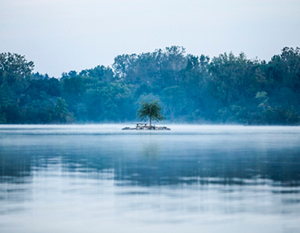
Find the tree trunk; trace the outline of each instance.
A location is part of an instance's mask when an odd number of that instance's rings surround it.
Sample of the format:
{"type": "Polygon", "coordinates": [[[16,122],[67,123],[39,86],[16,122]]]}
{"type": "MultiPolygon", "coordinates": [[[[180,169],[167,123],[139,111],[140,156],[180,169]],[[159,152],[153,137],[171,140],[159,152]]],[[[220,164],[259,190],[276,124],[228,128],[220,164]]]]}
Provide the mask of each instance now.
{"type": "Polygon", "coordinates": [[[150,129],[151,127],[151,116],[150,118],[150,129]]]}

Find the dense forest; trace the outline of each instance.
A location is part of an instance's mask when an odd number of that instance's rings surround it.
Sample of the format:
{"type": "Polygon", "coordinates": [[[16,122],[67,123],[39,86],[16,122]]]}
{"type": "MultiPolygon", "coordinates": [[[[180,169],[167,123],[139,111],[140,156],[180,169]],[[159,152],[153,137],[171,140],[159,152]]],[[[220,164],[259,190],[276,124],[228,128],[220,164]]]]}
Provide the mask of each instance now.
{"type": "Polygon", "coordinates": [[[225,53],[211,59],[207,56],[203,55],[198,56],[187,54],[183,47],[173,46],[163,50],[159,49],[153,52],[127,55],[120,55],[115,58],[112,66],[98,66],[94,68],[80,71],[71,71],[56,78],[33,72],[35,64],[19,54],[5,53],[0,53],[0,123],[5,124],[87,123],[136,121],[136,112],[141,101],[158,100],[163,107],[166,119],[171,122],[212,123],[234,123],[250,125],[298,125],[300,121],[300,48],[283,48],[281,54],[273,56],[268,62],[259,60],[249,60],[243,52],[236,56],[231,53],[225,53]]]}

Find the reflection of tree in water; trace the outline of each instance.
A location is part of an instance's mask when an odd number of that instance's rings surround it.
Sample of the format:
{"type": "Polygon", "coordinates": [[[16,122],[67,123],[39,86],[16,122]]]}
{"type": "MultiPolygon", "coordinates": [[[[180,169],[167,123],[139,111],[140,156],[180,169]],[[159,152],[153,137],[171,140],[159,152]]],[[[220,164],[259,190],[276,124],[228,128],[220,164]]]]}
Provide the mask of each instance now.
{"type": "Polygon", "coordinates": [[[241,151],[226,151],[216,148],[209,151],[200,152],[195,151],[194,154],[186,154],[182,151],[171,150],[163,152],[169,154],[159,155],[163,149],[158,146],[158,150],[144,152],[152,143],[146,144],[143,148],[143,158],[130,159],[126,158],[121,163],[117,164],[119,172],[114,179],[121,180],[125,180],[136,184],[148,186],[155,185],[190,184],[216,184],[229,185],[233,184],[240,185],[259,184],[267,182],[275,185],[298,186],[300,185],[299,155],[292,152],[284,151],[265,151],[265,152],[253,150],[241,153],[241,151]]]}
{"type": "Polygon", "coordinates": [[[158,158],[160,153],[160,147],[161,141],[159,141],[159,139],[153,135],[149,134],[148,137],[144,138],[144,136],[141,141],[140,141],[142,153],[141,153],[144,157],[151,158],[158,158]]]}
{"type": "Polygon", "coordinates": [[[16,182],[20,183],[25,182],[25,178],[27,177],[27,178],[31,176],[32,167],[31,160],[31,156],[21,151],[14,149],[6,150],[2,150],[4,149],[0,148],[0,183],[3,182],[16,182]]]}
{"type": "Polygon", "coordinates": [[[62,168],[62,172],[83,174],[88,178],[102,179],[103,175],[98,177],[94,174],[110,173],[115,180],[140,185],[155,185],[188,184],[196,183],[203,184],[209,183],[228,184],[238,184],[243,185],[250,180],[253,184],[260,180],[269,180],[281,185],[294,186],[300,186],[300,154],[299,149],[290,149],[274,150],[270,148],[248,148],[248,150],[233,149],[222,147],[209,147],[203,151],[200,147],[192,148],[188,145],[177,145],[178,142],[161,140],[156,134],[139,136],[134,138],[118,138],[114,137],[110,140],[105,141],[98,137],[88,138],[84,136],[70,139],[67,135],[65,141],[61,138],[51,141],[48,137],[46,144],[43,138],[34,145],[24,145],[24,147],[6,147],[0,146],[0,182],[7,181],[7,178],[17,179],[21,182],[25,182],[25,178],[32,177],[33,170],[46,168],[58,158],[62,168]]]}

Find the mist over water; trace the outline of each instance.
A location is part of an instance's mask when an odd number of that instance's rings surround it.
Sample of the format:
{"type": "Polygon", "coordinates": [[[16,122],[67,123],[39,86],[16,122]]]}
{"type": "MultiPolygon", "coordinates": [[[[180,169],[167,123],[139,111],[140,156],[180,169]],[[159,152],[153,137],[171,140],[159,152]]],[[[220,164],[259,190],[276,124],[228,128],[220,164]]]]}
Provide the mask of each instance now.
{"type": "Polygon", "coordinates": [[[300,127],[197,126],[193,125],[168,125],[172,131],[121,131],[124,125],[0,125],[0,231],[5,232],[121,232],[300,232],[300,127]]]}

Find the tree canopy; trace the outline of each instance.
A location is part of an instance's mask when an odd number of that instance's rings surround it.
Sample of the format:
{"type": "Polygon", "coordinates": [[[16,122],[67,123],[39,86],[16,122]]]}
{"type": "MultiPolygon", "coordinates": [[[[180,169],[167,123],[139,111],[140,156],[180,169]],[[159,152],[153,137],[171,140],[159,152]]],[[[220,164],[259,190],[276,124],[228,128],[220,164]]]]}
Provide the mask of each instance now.
{"type": "Polygon", "coordinates": [[[158,102],[158,100],[154,100],[150,102],[147,102],[143,101],[137,113],[138,113],[138,117],[142,119],[141,120],[149,119],[150,127],[153,120],[160,121],[166,118],[162,115],[162,109],[158,102]]]}
{"type": "Polygon", "coordinates": [[[112,66],[98,66],[80,71],[70,71],[63,73],[61,77],[50,77],[46,74],[33,73],[34,63],[26,60],[24,56],[10,53],[0,53],[0,123],[35,123],[106,122],[114,122],[135,121],[137,109],[142,101],[158,100],[166,118],[173,122],[216,123],[233,123],[255,125],[269,124],[274,125],[298,125],[300,121],[300,48],[283,48],[281,54],[276,54],[268,61],[247,58],[245,54],[224,53],[212,58],[206,55],[197,55],[187,54],[184,48],[179,46],[173,46],[167,48],[139,54],[124,54],[116,57],[112,66]]]}

